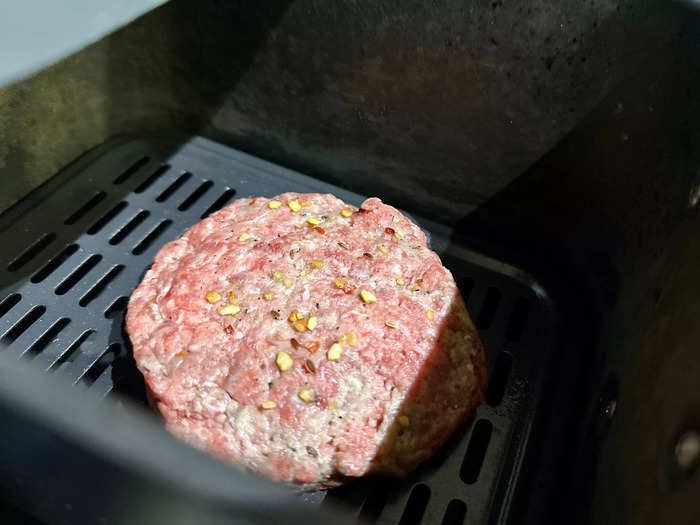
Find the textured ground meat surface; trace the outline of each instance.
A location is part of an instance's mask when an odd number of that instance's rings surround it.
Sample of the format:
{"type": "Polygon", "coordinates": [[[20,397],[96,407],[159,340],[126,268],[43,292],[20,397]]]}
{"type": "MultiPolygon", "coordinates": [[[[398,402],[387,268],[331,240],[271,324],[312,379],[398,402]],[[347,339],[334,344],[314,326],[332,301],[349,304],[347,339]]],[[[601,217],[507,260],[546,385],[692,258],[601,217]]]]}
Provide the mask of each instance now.
{"type": "Polygon", "coordinates": [[[195,446],[273,479],[297,483],[303,488],[331,487],[353,477],[374,473],[402,475],[435,452],[482,400],[487,379],[483,348],[451,274],[427,246],[424,232],[398,211],[375,198],[367,199],[358,210],[331,195],[287,193],[274,198],[240,199],[192,227],[182,237],[164,246],[128,303],[127,324],[136,362],[145,378],[151,399],[171,432],[195,446]]]}

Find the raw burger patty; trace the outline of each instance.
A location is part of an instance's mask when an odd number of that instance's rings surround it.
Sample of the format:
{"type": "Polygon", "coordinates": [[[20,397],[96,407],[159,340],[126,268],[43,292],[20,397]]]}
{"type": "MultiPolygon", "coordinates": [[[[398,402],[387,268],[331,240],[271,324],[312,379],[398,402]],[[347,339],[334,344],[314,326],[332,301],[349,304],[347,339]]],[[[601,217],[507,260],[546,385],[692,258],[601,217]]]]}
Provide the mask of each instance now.
{"type": "Polygon", "coordinates": [[[481,402],[487,381],[483,348],[451,274],[427,246],[425,234],[399,211],[375,198],[366,199],[359,210],[330,195],[286,193],[275,198],[240,199],[197,224],[177,240],[166,244],[130,299],[126,321],[137,365],[145,378],[151,399],[171,432],[195,446],[265,476],[311,489],[335,486],[350,478],[375,473],[402,475],[433,454],[481,402]]]}

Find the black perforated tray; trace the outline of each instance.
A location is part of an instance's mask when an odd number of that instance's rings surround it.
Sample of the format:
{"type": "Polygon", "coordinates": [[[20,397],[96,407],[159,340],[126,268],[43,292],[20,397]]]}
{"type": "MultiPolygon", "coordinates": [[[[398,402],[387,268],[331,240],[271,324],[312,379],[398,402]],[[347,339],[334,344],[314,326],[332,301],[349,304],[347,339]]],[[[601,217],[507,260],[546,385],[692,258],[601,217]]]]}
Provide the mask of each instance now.
{"type": "MultiPolygon", "coordinates": [[[[358,206],[363,197],[201,138],[194,138],[170,154],[149,141],[116,139],[84,156],[0,217],[0,350],[38,363],[49,372],[62,374],[78,385],[111,396],[126,396],[137,402],[145,403],[142,379],[134,365],[123,327],[124,310],[129,296],[162,244],[177,237],[194,223],[235,198],[259,195],[270,196],[287,191],[330,192],[358,206]]],[[[404,481],[366,480],[332,492],[305,495],[310,503],[339,503],[363,519],[385,523],[504,523],[520,478],[520,470],[556,341],[557,314],[545,292],[529,274],[452,242],[450,229],[424,219],[415,218],[431,236],[431,244],[454,274],[485,344],[491,383],[485,401],[470,424],[461,430],[435,457],[404,481]]]]}

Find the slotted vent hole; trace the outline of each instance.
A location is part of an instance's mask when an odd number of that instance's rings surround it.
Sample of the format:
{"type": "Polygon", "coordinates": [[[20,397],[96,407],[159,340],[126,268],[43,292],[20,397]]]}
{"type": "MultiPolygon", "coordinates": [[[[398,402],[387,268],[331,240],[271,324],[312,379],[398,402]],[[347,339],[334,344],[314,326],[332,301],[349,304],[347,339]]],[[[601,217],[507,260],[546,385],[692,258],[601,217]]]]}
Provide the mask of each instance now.
{"type": "Polygon", "coordinates": [[[519,341],[521,337],[527,319],[528,311],[528,303],[523,297],[519,297],[516,301],[514,308],[507,325],[506,332],[506,336],[509,341],[519,341]]]}
{"type": "Polygon", "coordinates": [[[105,214],[92,225],[87,231],[88,235],[93,235],[97,233],[101,230],[124,209],[127,207],[127,203],[123,201],[116,205],[105,214]]]}
{"type": "Polygon", "coordinates": [[[25,357],[32,359],[34,357],[44,349],[71,321],[69,318],[62,318],[57,321],[38,339],[28,348],[25,357]]]}
{"type": "Polygon", "coordinates": [[[45,234],[31,245],[21,254],[8,265],[8,271],[13,272],[24,266],[35,257],[56,239],[56,234],[52,232],[45,234]]]}
{"type": "Polygon", "coordinates": [[[417,484],[412,490],[407,502],[399,523],[401,525],[419,525],[421,522],[430,498],[430,488],[424,484],[417,484]]]}
{"type": "Polygon", "coordinates": [[[465,303],[467,302],[473,289],[474,285],[474,280],[468,277],[460,280],[458,286],[460,292],[465,303]]]}
{"type": "Polygon", "coordinates": [[[186,211],[200,199],[213,185],[213,181],[206,180],[179,205],[178,208],[179,211],[186,211]]]}
{"type": "Polygon", "coordinates": [[[0,304],[0,319],[7,313],[16,305],[19,303],[22,297],[20,293],[14,293],[7,296],[0,304]]]}
{"type": "Polygon", "coordinates": [[[170,226],[172,223],[172,221],[168,219],[163,221],[155,228],[143,239],[133,248],[132,253],[134,255],[139,255],[145,252],[170,226]]]}
{"type": "Polygon", "coordinates": [[[6,345],[9,345],[13,342],[20,336],[45,313],[46,307],[42,305],[34,307],[28,312],[5,333],[0,341],[6,345]]]}
{"type": "Polygon", "coordinates": [[[117,358],[121,350],[121,345],[118,343],[113,343],[108,346],[106,351],[88,370],[83,377],[82,380],[91,385],[117,358]]]}
{"type": "Polygon", "coordinates": [[[118,176],[118,177],[114,179],[113,184],[118,185],[122,184],[138,171],[139,169],[150,161],[150,157],[144,156],[118,176]]]}
{"type": "Polygon", "coordinates": [[[513,361],[513,357],[509,352],[502,351],[498,356],[492,373],[490,377],[487,391],[485,397],[486,402],[490,405],[494,406],[499,404],[502,400],[508,381],[512,367],[513,361]]]}
{"type": "Polygon", "coordinates": [[[98,192],[88,201],[65,220],[64,223],[66,225],[71,225],[75,223],[85,216],[85,215],[99,204],[103,200],[108,196],[105,192],[98,192]]]}
{"type": "Polygon", "coordinates": [[[121,312],[125,309],[128,303],[128,297],[122,296],[116,299],[107,309],[104,314],[105,318],[110,319],[114,318],[121,312]]]}
{"type": "Polygon", "coordinates": [[[162,192],[155,198],[156,202],[163,202],[170,198],[172,195],[184,185],[186,181],[190,179],[192,175],[188,172],[181,175],[162,192]]]}
{"type": "Polygon", "coordinates": [[[79,247],[77,244],[71,244],[62,250],[58,255],[53,258],[37,272],[30,279],[32,283],[39,283],[46,279],[49,276],[71,256],[78,251],[79,247]]]}
{"type": "Polygon", "coordinates": [[[359,523],[375,523],[381,514],[386,504],[388,496],[388,491],[386,486],[376,482],[371,488],[359,514],[359,523]]]}
{"type": "Polygon", "coordinates": [[[72,288],[93,268],[102,260],[102,255],[98,254],[93,254],[76,268],[75,270],[58,285],[55,290],[55,294],[60,296],[65,294],[72,288]]]}
{"type": "Polygon", "coordinates": [[[149,188],[152,185],[164,174],[170,169],[170,165],[165,164],[161,166],[151,175],[133,191],[138,194],[143,192],[149,188]]]}
{"type": "Polygon", "coordinates": [[[502,296],[500,291],[494,287],[489,287],[487,290],[486,297],[476,320],[476,327],[482,329],[488,329],[491,325],[495,317],[502,296]]]}
{"type": "Polygon", "coordinates": [[[462,525],[466,516],[467,510],[466,504],[460,500],[454,499],[449,502],[442,520],[442,525],[462,525]]]}
{"type": "Polygon", "coordinates": [[[486,454],[493,429],[493,425],[490,421],[483,419],[479,419],[475,424],[460,471],[460,477],[466,484],[474,484],[477,480],[486,454]]]}
{"type": "Polygon", "coordinates": [[[53,371],[57,369],[63,364],[72,362],[80,353],[80,349],[89,337],[96,332],[93,330],[88,330],[82,334],[69,345],[64,352],[62,352],[59,358],[49,369],[53,371]]]}
{"type": "Polygon", "coordinates": [[[78,304],[82,307],[85,307],[104,291],[105,288],[121,273],[125,266],[120,264],[110,269],[108,273],[103,276],[92,288],[82,296],[78,304]]]}
{"type": "Polygon", "coordinates": [[[211,214],[219,210],[225,206],[235,194],[235,190],[228,188],[217,199],[201,216],[202,220],[211,214]]]}
{"type": "Polygon", "coordinates": [[[109,239],[109,244],[116,245],[123,241],[123,240],[141,224],[147,219],[150,214],[150,212],[146,210],[142,210],[136,215],[132,218],[117,232],[109,239]]]}

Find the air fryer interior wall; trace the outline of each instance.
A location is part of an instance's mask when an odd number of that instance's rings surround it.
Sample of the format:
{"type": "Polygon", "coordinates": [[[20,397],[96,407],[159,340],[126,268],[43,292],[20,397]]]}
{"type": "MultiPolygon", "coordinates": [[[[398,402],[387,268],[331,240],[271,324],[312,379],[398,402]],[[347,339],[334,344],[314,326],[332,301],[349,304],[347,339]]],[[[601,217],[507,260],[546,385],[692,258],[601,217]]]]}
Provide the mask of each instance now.
{"type": "MultiPolygon", "coordinates": [[[[359,193],[374,194],[415,213],[451,224],[459,242],[528,270],[550,289],[577,317],[561,343],[581,345],[576,360],[557,362],[563,373],[551,380],[575,395],[567,406],[550,405],[543,418],[570,417],[565,447],[555,447],[550,436],[540,436],[528,468],[541,483],[560,486],[565,496],[538,509],[524,491],[513,519],[536,523],[541,516],[564,516],[567,522],[691,523],[698,510],[699,475],[678,475],[672,454],[679,434],[700,425],[699,370],[694,350],[700,281],[697,273],[698,123],[698,82],[697,15],[690,7],[659,2],[613,2],[597,4],[546,2],[488,3],[474,7],[455,2],[403,5],[387,2],[327,4],[299,0],[246,6],[221,2],[171,2],[79,53],[21,83],[0,90],[0,151],[4,206],[9,205],[79,155],[114,135],[129,133],[184,136],[201,134],[359,193]]],[[[170,140],[174,152],[182,140],[170,140]]]]}

